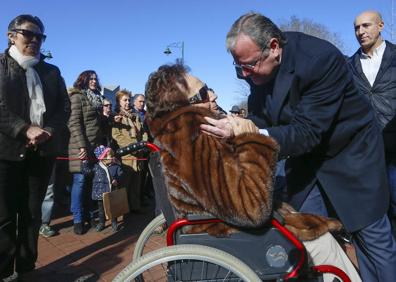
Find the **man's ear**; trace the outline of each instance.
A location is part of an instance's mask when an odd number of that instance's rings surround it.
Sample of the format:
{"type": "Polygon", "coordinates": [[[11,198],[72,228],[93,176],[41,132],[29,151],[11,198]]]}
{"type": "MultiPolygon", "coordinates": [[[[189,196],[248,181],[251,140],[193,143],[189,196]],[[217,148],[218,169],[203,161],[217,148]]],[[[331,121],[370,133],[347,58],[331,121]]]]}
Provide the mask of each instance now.
{"type": "Polygon", "coordinates": [[[383,29],[384,27],[384,22],[382,21],[381,20],[378,24],[379,29],[380,33],[383,29]]]}
{"type": "Polygon", "coordinates": [[[279,40],[276,38],[271,38],[269,44],[270,52],[276,57],[278,57],[280,53],[280,49],[279,40]]]}

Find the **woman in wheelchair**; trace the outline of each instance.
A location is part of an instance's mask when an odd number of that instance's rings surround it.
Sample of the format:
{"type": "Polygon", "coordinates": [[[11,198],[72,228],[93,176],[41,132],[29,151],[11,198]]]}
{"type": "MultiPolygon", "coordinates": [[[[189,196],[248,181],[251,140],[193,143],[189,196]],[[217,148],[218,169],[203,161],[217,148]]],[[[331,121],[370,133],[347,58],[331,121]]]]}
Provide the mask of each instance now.
{"type": "MultiPolygon", "coordinates": [[[[340,230],[342,225],[336,220],[313,215],[298,213],[285,203],[273,204],[273,182],[278,150],[278,145],[271,137],[260,135],[253,122],[240,118],[227,117],[233,127],[235,135],[232,140],[223,140],[201,132],[200,125],[207,123],[205,116],[217,119],[221,117],[215,101],[217,97],[202,81],[191,75],[183,65],[174,65],[164,65],[151,74],[146,86],[147,115],[146,120],[155,143],[161,148],[160,155],[169,199],[173,206],[178,217],[183,217],[190,213],[215,216],[225,222],[216,224],[193,226],[186,232],[196,233],[204,231],[215,236],[226,236],[234,232],[239,228],[256,228],[264,225],[271,219],[274,208],[283,216],[285,225],[296,237],[302,241],[313,265],[331,264],[341,269],[354,281],[361,281],[356,270],[342,249],[329,232],[340,230]],[[250,133],[239,134],[242,130],[246,133],[246,127],[250,133]]],[[[324,281],[333,281],[333,275],[325,274],[324,281]]]]}

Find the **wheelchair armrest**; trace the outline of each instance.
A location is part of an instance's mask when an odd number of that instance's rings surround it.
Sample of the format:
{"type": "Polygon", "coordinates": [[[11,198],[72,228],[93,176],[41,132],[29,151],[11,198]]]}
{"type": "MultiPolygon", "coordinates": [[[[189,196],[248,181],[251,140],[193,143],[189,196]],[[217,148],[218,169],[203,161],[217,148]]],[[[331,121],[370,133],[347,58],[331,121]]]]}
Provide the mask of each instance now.
{"type": "Polygon", "coordinates": [[[203,215],[191,214],[187,214],[186,217],[186,219],[190,221],[195,220],[204,220],[213,219],[217,219],[217,218],[211,215],[203,215]]]}

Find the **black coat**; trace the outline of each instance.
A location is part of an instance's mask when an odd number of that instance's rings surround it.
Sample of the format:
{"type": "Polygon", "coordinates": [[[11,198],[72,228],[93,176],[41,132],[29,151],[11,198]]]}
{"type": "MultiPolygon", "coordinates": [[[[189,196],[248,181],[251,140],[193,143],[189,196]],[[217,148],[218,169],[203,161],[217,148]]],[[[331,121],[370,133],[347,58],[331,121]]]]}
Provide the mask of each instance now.
{"type": "MultiPolygon", "coordinates": [[[[25,70],[12,58],[8,54],[8,49],[4,54],[0,54],[0,148],[0,159],[16,161],[21,160],[25,158],[26,145],[27,139],[25,133],[27,128],[30,124],[29,109],[29,95],[26,81],[25,70]]],[[[43,127],[52,134],[52,138],[47,142],[39,146],[40,152],[44,155],[51,155],[53,156],[65,151],[64,147],[67,143],[66,133],[66,125],[70,112],[70,103],[63,78],[62,78],[59,70],[56,66],[46,63],[43,59],[33,67],[37,72],[41,80],[46,111],[43,116],[44,123],[43,127]]]]}
{"type": "Polygon", "coordinates": [[[380,67],[373,85],[372,87],[364,74],[360,60],[360,49],[349,59],[349,66],[350,66],[356,83],[361,93],[368,97],[375,112],[376,119],[383,131],[384,142],[387,158],[396,159],[396,94],[396,46],[387,41],[386,42],[386,46],[380,67]]]}
{"type": "Polygon", "coordinates": [[[290,204],[299,209],[307,194],[317,181],[321,184],[341,220],[349,231],[356,231],[374,222],[385,214],[388,206],[389,199],[382,140],[379,133],[379,129],[374,120],[373,112],[367,99],[358,93],[344,57],[334,46],[327,42],[301,33],[285,32],[288,42],[283,48],[281,64],[274,80],[273,87],[251,85],[251,94],[249,98],[249,112],[262,122],[261,126],[267,128],[269,133],[280,145],[280,157],[288,158],[286,162],[286,178],[290,204]]]}

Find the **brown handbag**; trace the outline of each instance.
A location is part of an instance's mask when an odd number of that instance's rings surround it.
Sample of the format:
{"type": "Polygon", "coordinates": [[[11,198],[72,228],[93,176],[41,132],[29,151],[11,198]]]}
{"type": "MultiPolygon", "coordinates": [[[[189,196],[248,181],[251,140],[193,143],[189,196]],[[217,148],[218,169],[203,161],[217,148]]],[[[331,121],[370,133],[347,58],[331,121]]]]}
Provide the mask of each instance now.
{"type": "Polygon", "coordinates": [[[104,192],[103,195],[103,205],[105,213],[106,218],[107,220],[119,217],[129,212],[129,209],[127,193],[125,188],[121,188],[119,189],[113,190],[110,192],[104,192]]]}

